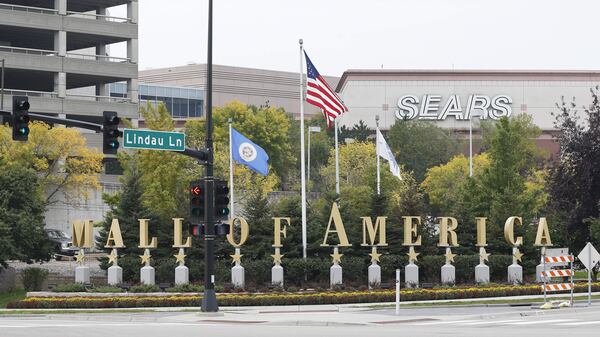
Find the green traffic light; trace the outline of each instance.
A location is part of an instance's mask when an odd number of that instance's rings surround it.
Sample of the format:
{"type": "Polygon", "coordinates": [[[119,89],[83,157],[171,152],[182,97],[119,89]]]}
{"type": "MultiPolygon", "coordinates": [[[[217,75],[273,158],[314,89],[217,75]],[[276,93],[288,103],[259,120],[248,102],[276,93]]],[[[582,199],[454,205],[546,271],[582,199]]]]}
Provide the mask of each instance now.
{"type": "Polygon", "coordinates": [[[25,127],[22,127],[18,129],[19,134],[23,136],[27,136],[29,133],[29,128],[25,127]]]}
{"type": "Polygon", "coordinates": [[[113,149],[117,149],[119,146],[119,142],[117,141],[110,141],[108,144],[109,147],[113,149]]]}

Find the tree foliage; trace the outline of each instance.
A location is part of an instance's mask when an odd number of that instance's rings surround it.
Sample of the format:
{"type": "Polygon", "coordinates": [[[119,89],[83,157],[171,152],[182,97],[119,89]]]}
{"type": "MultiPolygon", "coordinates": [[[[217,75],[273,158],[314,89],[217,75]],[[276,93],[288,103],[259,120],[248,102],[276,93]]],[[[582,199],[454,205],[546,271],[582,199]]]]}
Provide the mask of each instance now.
{"type": "Polygon", "coordinates": [[[40,187],[46,192],[45,204],[50,204],[58,201],[57,196],[61,193],[69,200],[75,200],[88,196],[89,190],[98,188],[97,176],[102,170],[102,163],[103,155],[94,149],[87,146],[85,139],[78,130],[70,128],[52,127],[40,122],[31,122],[30,127],[29,141],[25,142],[12,141],[12,133],[11,128],[4,125],[0,126],[0,155],[5,161],[5,165],[9,166],[13,165],[25,169],[31,169],[38,173],[40,187]]]}

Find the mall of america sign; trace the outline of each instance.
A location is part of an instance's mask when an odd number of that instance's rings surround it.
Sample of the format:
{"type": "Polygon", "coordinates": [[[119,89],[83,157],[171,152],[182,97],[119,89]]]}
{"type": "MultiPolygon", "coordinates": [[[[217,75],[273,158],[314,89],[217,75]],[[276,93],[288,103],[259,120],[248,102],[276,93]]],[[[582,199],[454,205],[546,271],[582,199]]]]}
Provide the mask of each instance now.
{"type": "Polygon", "coordinates": [[[396,113],[395,114],[398,119],[442,120],[444,120],[451,116],[458,120],[469,120],[473,117],[478,117],[481,119],[489,119],[498,120],[502,117],[510,117],[512,113],[512,97],[505,95],[498,95],[492,98],[488,96],[475,94],[469,95],[465,105],[461,99],[460,95],[451,95],[444,101],[442,100],[443,96],[426,94],[422,96],[421,101],[416,95],[404,95],[398,100],[396,113]]]}

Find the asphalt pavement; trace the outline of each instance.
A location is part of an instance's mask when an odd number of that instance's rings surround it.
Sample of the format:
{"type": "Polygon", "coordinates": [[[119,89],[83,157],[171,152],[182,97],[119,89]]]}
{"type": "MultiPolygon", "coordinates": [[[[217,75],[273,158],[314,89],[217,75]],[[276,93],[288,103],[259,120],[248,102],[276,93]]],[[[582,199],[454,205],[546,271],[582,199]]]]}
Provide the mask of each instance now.
{"type": "Polygon", "coordinates": [[[22,336],[67,337],[123,336],[132,337],[175,337],[192,336],[243,337],[346,336],[417,336],[476,336],[480,337],[509,336],[565,336],[571,334],[600,337],[600,307],[580,307],[542,311],[525,307],[478,307],[404,308],[397,317],[393,309],[378,309],[343,307],[323,306],[319,307],[307,307],[302,310],[256,310],[252,308],[223,312],[216,315],[208,315],[195,312],[102,313],[90,314],[58,314],[46,315],[0,316],[0,337],[22,336]]]}

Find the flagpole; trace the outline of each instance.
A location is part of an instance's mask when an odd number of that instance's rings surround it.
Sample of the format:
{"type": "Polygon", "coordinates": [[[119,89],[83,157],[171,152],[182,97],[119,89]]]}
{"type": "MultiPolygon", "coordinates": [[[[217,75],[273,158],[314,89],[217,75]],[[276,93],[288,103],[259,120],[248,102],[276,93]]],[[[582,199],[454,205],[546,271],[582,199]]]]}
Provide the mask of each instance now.
{"type": "Polygon", "coordinates": [[[376,121],[376,148],[377,168],[377,195],[380,195],[380,166],[379,145],[379,132],[380,134],[379,127],[379,115],[376,115],[375,119],[376,121]]]}
{"type": "Polygon", "coordinates": [[[306,175],[305,160],[304,121],[304,108],[303,69],[303,40],[299,39],[300,63],[300,132],[301,154],[301,213],[302,237],[303,257],[305,261],[307,257],[307,225],[306,212],[307,214],[306,205],[306,175]]]}
{"type": "Polygon", "coordinates": [[[473,175],[473,153],[472,130],[472,116],[470,116],[469,123],[469,176],[472,177],[473,175]]]}
{"type": "Polygon", "coordinates": [[[339,155],[338,134],[338,129],[337,118],[334,119],[335,137],[335,164],[336,184],[336,193],[339,198],[340,192],[339,171],[339,155]]]}
{"type": "Polygon", "coordinates": [[[233,165],[233,152],[232,145],[233,147],[232,136],[232,120],[230,117],[228,121],[229,123],[229,156],[230,190],[230,215],[231,219],[235,219],[234,202],[234,181],[233,176],[234,178],[233,165]]]}

